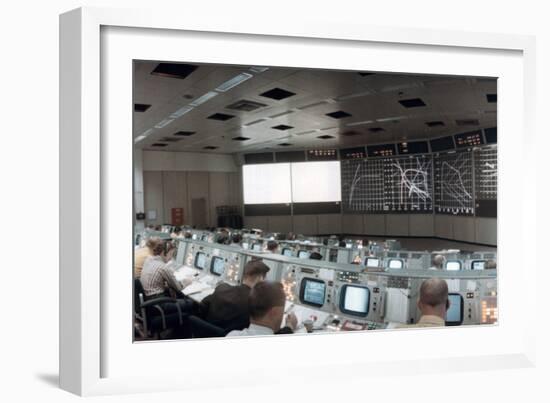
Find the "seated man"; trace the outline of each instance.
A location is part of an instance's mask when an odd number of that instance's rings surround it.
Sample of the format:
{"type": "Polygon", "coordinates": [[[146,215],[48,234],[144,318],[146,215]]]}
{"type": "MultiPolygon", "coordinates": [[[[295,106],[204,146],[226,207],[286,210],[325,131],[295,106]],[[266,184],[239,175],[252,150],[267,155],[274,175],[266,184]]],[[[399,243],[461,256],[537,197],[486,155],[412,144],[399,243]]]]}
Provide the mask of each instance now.
{"type": "Polygon", "coordinates": [[[445,256],[438,254],[433,257],[432,263],[432,267],[428,268],[431,270],[443,270],[446,261],[445,256]]]}
{"type": "Polygon", "coordinates": [[[286,296],[285,295],[282,284],[278,282],[263,281],[255,285],[251,291],[249,297],[250,325],[246,328],[242,330],[234,330],[228,333],[226,337],[245,336],[267,335],[287,333],[293,333],[297,326],[297,320],[294,314],[287,316],[285,328],[281,329],[281,325],[284,314],[286,296]]]}
{"type": "Polygon", "coordinates": [[[199,305],[199,315],[208,322],[225,329],[243,329],[249,325],[249,311],[248,300],[251,289],[258,283],[264,280],[270,269],[260,259],[255,259],[250,261],[245,265],[243,273],[242,284],[234,286],[222,282],[216,288],[214,293],[204,298],[199,305]]]}
{"type": "Polygon", "coordinates": [[[445,326],[445,321],[446,313],[450,305],[448,298],[448,286],[445,280],[436,278],[432,278],[424,281],[421,286],[419,299],[417,305],[423,315],[415,325],[408,325],[412,327],[428,327],[445,326]]]}
{"type": "Polygon", "coordinates": [[[140,278],[144,263],[147,257],[152,256],[152,252],[153,248],[156,244],[160,242],[159,238],[152,237],[148,239],[144,247],[135,250],[134,255],[134,278],[140,278]]]}
{"type": "Polygon", "coordinates": [[[269,240],[267,244],[267,252],[275,254],[279,253],[278,252],[278,244],[276,241],[272,240],[269,240]]]}
{"type": "Polygon", "coordinates": [[[167,260],[164,255],[165,247],[161,240],[155,242],[152,248],[152,256],[146,257],[143,267],[140,278],[144,291],[146,299],[151,299],[164,296],[181,296],[181,290],[190,284],[193,280],[189,279],[185,279],[181,282],[174,277],[174,272],[166,262],[167,260]]]}
{"type": "Polygon", "coordinates": [[[322,255],[318,252],[315,251],[310,253],[309,259],[318,260],[322,260],[322,255]]]}

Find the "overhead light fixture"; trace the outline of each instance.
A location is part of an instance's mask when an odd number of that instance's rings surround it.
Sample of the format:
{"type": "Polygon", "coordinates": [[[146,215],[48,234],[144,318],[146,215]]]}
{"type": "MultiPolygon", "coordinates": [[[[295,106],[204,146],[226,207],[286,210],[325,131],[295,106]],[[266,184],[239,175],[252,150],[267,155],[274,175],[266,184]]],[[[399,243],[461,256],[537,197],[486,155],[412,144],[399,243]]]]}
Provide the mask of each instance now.
{"type": "Polygon", "coordinates": [[[225,92],[232,88],[253,77],[254,76],[248,73],[242,73],[238,75],[223,83],[215,89],[216,91],[221,92],[225,92]]]}
{"type": "Polygon", "coordinates": [[[198,98],[189,104],[190,105],[194,107],[198,106],[206,102],[214,97],[218,95],[218,93],[213,91],[211,91],[207,93],[198,98]]]}
{"type": "Polygon", "coordinates": [[[363,121],[347,123],[346,126],[348,127],[352,127],[362,125],[373,123],[373,121],[371,120],[366,120],[368,121],[363,121]]]}
{"type": "Polygon", "coordinates": [[[336,101],[343,101],[356,98],[365,96],[372,95],[372,91],[367,91],[369,90],[361,92],[340,96],[336,98],[336,101]]]}
{"type": "Polygon", "coordinates": [[[270,68],[266,67],[262,67],[254,66],[255,67],[251,67],[249,70],[255,73],[261,73],[266,71],[270,68]]]}
{"type": "Polygon", "coordinates": [[[406,116],[399,116],[395,117],[390,117],[386,118],[376,119],[376,122],[386,122],[390,121],[401,120],[406,118],[406,116]]]}
{"type": "Polygon", "coordinates": [[[135,144],[145,139],[148,136],[141,135],[137,137],[134,140],[134,142],[135,144]]]}
{"type": "Polygon", "coordinates": [[[165,119],[163,120],[154,126],[155,128],[160,129],[161,129],[168,125],[174,121],[174,119],[165,119]]]}
{"type": "Polygon", "coordinates": [[[194,109],[192,108],[194,107],[190,106],[187,105],[179,109],[170,115],[169,118],[174,119],[175,119],[179,118],[194,109]]]}

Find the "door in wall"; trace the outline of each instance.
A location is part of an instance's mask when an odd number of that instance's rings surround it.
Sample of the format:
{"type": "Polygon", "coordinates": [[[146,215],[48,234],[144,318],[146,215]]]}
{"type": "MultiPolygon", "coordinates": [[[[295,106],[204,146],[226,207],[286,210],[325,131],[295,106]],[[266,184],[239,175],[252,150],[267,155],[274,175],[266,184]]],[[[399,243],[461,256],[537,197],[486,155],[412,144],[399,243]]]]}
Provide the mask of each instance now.
{"type": "Polygon", "coordinates": [[[205,228],[207,225],[207,219],[206,198],[193,198],[192,201],[192,225],[196,226],[196,228],[205,228]]]}

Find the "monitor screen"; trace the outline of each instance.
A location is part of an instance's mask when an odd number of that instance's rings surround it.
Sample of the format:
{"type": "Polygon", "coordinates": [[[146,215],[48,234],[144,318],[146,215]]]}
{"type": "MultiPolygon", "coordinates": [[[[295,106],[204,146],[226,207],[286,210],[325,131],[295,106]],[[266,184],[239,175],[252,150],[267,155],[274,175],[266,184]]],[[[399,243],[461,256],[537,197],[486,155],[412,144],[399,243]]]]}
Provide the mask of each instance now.
{"type": "Polygon", "coordinates": [[[363,317],[367,316],[369,310],[370,292],[368,287],[352,285],[345,285],[341,287],[340,298],[340,309],[343,313],[363,317]]]}
{"type": "Polygon", "coordinates": [[[460,261],[452,260],[454,261],[447,261],[445,265],[445,270],[450,271],[457,271],[461,270],[461,265],[460,261]]]}
{"type": "Polygon", "coordinates": [[[309,258],[309,252],[304,250],[300,250],[298,253],[298,258],[306,259],[309,258]]]}
{"type": "Polygon", "coordinates": [[[402,269],[403,267],[403,260],[399,259],[390,259],[388,262],[388,268],[393,269],[402,269]]]}
{"type": "Polygon", "coordinates": [[[461,295],[454,293],[449,293],[448,298],[450,303],[449,307],[447,311],[445,322],[446,326],[453,326],[460,325],[463,320],[463,299],[461,295]]]}
{"type": "Polygon", "coordinates": [[[249,244],[245,242],[241,244],[241,245],[243,249],[248,249],[249,245],[249,244]]]}
{"type": "Polygon", "coordinates": [[[486,261],[482,260],[471,261],[471,270],[484,270],[485,268],[485,262],[486,261]]]}
{"type": "Polygon", "coordinates": [[[252,248],[255,251],[259,251],[257,252],[261,251],[261,244],[255,243],[257,244],[254,244],[252,248]]]}
{"type": "Polygon", "coordinates": [[[213,274],[220,276],[224,273],[224,259],[220,257],[216,256],[212,258],[210,270],[213,274]]]}
{"type": "Polygon", "coordinates": [[[196,255],[194,265],[194,267],[202,270],[203,269],[204,269],[206,262],[206,255],[202,252],[198,252],[196,255]]]}
{"type": "Polygon", "coordinates": [[[304,278],[301,283],[300,295],[300,299],[302,303],[314,306],[320,307],[324,305],[325,296],[326,290],[326,285],[324,281],[315,279],[304,278]]]}
{"type": "Polygon", "coordinates": [[[292,256],[292,252],[290,248],[283,248],[282,253],[282,255],[290,257],[292,256]]]}
{"type": "Polygon", "coordinates": [[[201,237],[201,241],[206,241],[207,239],[207,235],[202,235],[201,237]]]}
{"type": "Polygon", "coordinates": [[[195,240],[197,239],[197,234],[192,234],[192,239],[195,240]]]}
{"type": "Polygon", "coordinates": [[[365,266],[370,267],[378,267],[380,262],[381,261],[377,258],[367,257],[365,260],[365,266]]]}

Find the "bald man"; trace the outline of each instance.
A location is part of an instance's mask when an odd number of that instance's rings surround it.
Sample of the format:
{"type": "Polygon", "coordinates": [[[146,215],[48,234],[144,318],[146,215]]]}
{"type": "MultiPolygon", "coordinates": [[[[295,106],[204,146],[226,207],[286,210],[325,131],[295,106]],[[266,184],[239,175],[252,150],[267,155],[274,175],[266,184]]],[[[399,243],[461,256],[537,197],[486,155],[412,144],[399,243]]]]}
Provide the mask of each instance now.
{"type": "Polygon", "coordinates": [[[445,280],[436,278],[432,278],[424,281],[421,286],[419,299],[417,305],[422,314],[421,317],[415,326],[418,327],[422,327],[445,326],[445,321],[446,313],[450,305],[448,298],[448,286],[445,280]]]}

